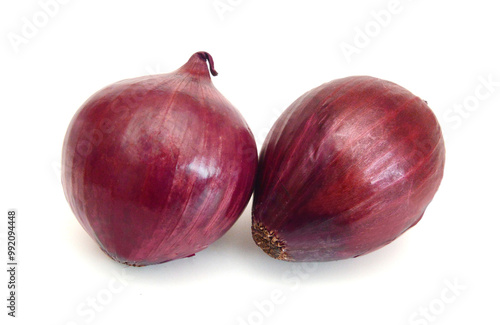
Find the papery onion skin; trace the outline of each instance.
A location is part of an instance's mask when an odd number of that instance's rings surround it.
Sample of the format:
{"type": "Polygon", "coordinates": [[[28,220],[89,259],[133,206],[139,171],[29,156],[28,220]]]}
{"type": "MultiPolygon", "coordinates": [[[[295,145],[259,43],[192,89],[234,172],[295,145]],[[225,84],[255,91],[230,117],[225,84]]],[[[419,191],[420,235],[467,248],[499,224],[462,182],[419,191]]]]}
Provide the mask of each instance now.
{"type": "Polygon", "coordinates": [[[254,137],[240,113],[224,98],[212,84],[207,65],[208,60],[213,75],[217,74],[213,68],[213,58],[205,51],[194,54],[186,64],[172,73],[149,76],[121,81],[104,88],[87,100],[75,115],[69,126],[63,146],[62,169],[62,183],[67,200],[81,225],[108,255],[119,262],[135,266],[155,264],[193,255],[221,237],[235,222],[246,206],[252,193],[257,164],[257,151],[254,137]]]}
{"type": "Polygon", "coordinates": [[[367,76],[355,76],[336,80],[324,84],[306,93],[298,99],[281,115],[272,128],[261,149],[252,214],[252,230],[254,242],[273,258],[289,261],[328,261],[346,259],[366,254],[388,244],[419,221],[438,188],[443,176],[445,153],[443,138],[438,121],[426,102],[394,83],[367,76]]]}

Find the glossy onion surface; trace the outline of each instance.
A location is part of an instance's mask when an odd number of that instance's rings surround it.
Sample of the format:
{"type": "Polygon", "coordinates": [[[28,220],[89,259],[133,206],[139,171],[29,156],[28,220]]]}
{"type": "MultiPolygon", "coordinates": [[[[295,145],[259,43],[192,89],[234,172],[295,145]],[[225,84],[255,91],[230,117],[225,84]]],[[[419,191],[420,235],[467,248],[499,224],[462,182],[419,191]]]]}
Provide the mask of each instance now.
{"type": "Polygon", "coordinates": [[[369,253],[389,243],[418,222],[437,190],[443,175],[445,151],[441,129],[435,116],[424,101],[396,84],[371,77],[357,76],[332,81],[308,92],[295,101],[274,124],[261,150],[253,207],[253,219],[252,232],[254,240],[266,253],[275,258],[290,261],[325,261],[345,259],[369,253]]]}
{"type": "Polygon", "coordinates": [[[208,60],[212,74],[216,75],[211,56],[205,52],[197,52],[181,68],[170,74],[155,75],[121,81],[102,89],[85,102],[71,121],[64,143],[62,162],[62,179],[65,195],[76,217],[88,233],[110,257],[122,263],[138,266],[160,263],[192,255],[205,248],[220,237],[232,226],[244,209],[251,196],[257,165],[257,150],[253,136],[242,116],[213,86],[207,66],[208,60]]]}

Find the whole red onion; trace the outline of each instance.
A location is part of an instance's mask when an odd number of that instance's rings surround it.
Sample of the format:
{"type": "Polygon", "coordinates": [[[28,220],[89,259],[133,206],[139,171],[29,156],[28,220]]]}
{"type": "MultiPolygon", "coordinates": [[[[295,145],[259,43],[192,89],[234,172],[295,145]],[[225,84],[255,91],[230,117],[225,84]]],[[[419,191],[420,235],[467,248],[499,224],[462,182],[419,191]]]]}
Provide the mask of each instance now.
{"type": "Polygon", "coordinates": [[[122,263],[138,266],[160,263],[189,256],[205,248],[224,234],[235,222],[246,206],[251,196],[257,165],[257,151],[254,138],[242,116],[217,90],[212,83],[206,61],[208,60],[212,74],[216,76],[211,55],[205,52],[199,52],[194,54],[184,66],[172,73],[131,79],[118,82],[99,91],[84,103],[70,123],[64,143],[62,162],[62,181],[66,197],[78,220],[88,233],[110,257],[122,263]]]}
{"type": "Polygon", "coordinates": [[[437,190],[443,175],[445,151],[441,129],[435,116],[424,101],[396,84],[371,77],[359,76],[330,81],[306,93],[294,102],[275,123],[266,139],[261,152],[254,198],[252,231],[254,240],[266,253],[275,258],[290,261],[324,261],[344,259],[366,254],[389,243],[418,222],[437,190]]]}

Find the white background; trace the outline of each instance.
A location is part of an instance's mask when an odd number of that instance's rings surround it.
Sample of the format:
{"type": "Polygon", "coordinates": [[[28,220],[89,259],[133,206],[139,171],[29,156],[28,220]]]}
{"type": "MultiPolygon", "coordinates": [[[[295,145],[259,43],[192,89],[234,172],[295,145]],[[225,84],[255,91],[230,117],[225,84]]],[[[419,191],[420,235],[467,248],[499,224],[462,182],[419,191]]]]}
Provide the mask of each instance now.
{"type": "Polygon", "coordinates": [[[0,7],[0,89],[1,241],[0,260],[6,260],[7,209],[18,208],[19,264],[18,319],[6,317],[7,276],[5,270],[0,278],[1,318],[11,324],[318,324],[500,324],[499,230],[500,172],[500,83],[500,21],[494,1],[409,0],[322,1],[207,0],[185,1],[67,0],[44,10],[41,4],[54,1],[2,1],[0,7]],[[272,123],[289,104],[306,91],[330,80],[351,75],[370,75],[396,82],[428,101],[440,121],[446,138],[447,161],[443,183],[421,222],[390,245],[362,258],[317,264],[295,264],[272,260],[251,241],[249,207],[228,234],[194,257],[143,268],[124,267],[108,258],[81,228],[64,198],[59,173],[62,142],[68,123],[80,105],[99,88],[122,79],[175,70],[199,49],[212,53],[219,76],[213,78],[215,86],[244,114],[260,147],[272,123]],[[351,54],[342,52],[350,46],[351,54]]]}

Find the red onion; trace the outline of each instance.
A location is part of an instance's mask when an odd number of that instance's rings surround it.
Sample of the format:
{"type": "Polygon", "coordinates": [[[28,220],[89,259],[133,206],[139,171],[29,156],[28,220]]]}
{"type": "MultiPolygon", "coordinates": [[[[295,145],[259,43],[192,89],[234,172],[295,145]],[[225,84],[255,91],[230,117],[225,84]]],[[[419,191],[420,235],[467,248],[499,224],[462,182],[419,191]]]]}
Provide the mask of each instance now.
{"type": "Polygon", "coordinates": [[[289,261],[328,261],[356,257],[373,251],[389,243],[418,222],[437,190],[443,175],[445,151],[441,129],[435,116],[424,101],[396,84],[371,77],[358,76],[331,81],[306,93],[292,104],[275,123],[265,141],[261,153],[254,197],[252,231],[254,240],[261,249],[274,258],[289,261]]]}
{"type": "Polygon", "coordinates": [[[85,102],[71,121],[64,141],[62,179],[65,195],[78,220],[88,233],[110,257],[122,263],[138,266],[160,263],[189,256],[205,248],[224,234],[235,222],[246,206],[251,196],[257,165],[257,151],[254,138],[242,116],[217,90],[212,83],[206,61],[208,60],[211,73],[216,76],[212,58],[206,51],[194,54],[184,66],[172,73],[143,77],[121,81],[102,89],[85,102]]]}

